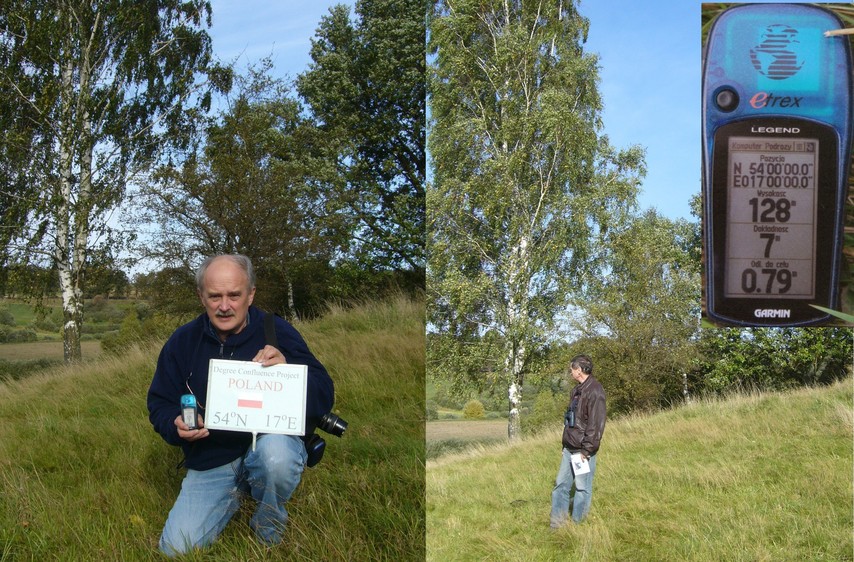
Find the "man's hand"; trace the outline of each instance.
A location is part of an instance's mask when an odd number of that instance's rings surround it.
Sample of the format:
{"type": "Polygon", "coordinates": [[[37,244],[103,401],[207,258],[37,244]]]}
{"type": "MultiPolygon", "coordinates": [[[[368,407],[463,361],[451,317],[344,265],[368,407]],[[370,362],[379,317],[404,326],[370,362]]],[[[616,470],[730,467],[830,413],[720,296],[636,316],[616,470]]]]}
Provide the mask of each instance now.
{"type": "Polygon", "coordinates": [[[202,416],[198,415],[197,425],[199,426],[199,429],[189,429],[187,425],[183,422],[182,416],[179,415],[175,420],[175,424],[178,429],[178,436],[189,442],[192,442],[209,436],[209,433],[208,429],[204,427],[204,422],[202,416]]]}
{"type": "Polygon", "coordinates": [[[252,361],[259,363],[263,366],[266,367],[278,364],[285,364],[286,362],[285,358],[278,348],[270,345],[267,345],[258,352],[252,361]]]}

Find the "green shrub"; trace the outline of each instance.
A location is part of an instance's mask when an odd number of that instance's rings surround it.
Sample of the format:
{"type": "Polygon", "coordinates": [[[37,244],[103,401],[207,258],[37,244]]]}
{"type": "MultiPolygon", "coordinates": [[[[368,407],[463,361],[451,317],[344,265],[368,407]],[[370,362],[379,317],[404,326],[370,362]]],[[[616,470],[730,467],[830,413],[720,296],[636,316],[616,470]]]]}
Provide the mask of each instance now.
{"type": "Polygon", "coordinates": [[[439,418],[437,404],[433,401],[429,399],[426,403],[426,419],[429,421],[436,420],[439,418]]]}
{"type": "Polygon", "coordinates": [[[484,418],[485,414],[485,410],[483,405],[480,401],[476,400],[469,400],[465,405],[463,409],[463,414],[466,419],[480,419],[484,418]]]}
{"type": "Polygon", "coordinates": [[[0,325],[0,343],[20,343],[33,342],[38,340],[35,330],[29,327],[15,330],[5,325],[0,325]]]}
{"type": "Polygon", "coordinates": [[[472,447],[472,442],[466,440],[456,439],[447,439],[449,440],[429,441],[426,442],[426,457],[428,460],[437,458],[447,454],[458,453],[472,447]]]}
{"type": "Polygon", "coordinates": [[[484,407],[487,411],[500,411],[508,409],[508,398],[506,389],[503,389],[499,392],[495,393],[491,391],[485,391],[479,394],[477,398],[479,400],[483,403],[484,407]]]}
{"type": "Polygon", "coordinates": [[[49,316],[37,316],[32,323],[32,327],[37,330],[41,331],[50,332],[59,332],[60,328],[59,322],[53,318],[49,316]]]}
{"type": "Polygon", "coordinates": [[[15,326],[16,322],[14,316],[8,308],[0,308],[0,325],[9,326],[15,326]]]}
{"type": "Polygon", "coordinates": [[[125,307],[119,306],[117,302],[105,298],[101,295],[96,295],[90,302],[86,303],[86,322],[98,324],[106,323],[117,324],[121,322],[125,316],[127,311],[125,307]]]}
{"type": "Polygon", "coordinates": [[[103,323],[94,325],[84,322],[80,330],[80,334],[88,334],[98,336],[102,336],[109,332],[118,330],[121,325],[113,324],[105,324],[103,323]]]}
{"type": "Polygon", "coordinates": [[[175,330],[184,323],[185,319],[179,316],[161,314],[146,312],[141,315],[138,307],[137,312],[142,322],[141,333],[143,338],[148,341],[166,341],[175,330]]]}
{"type": "Polygon", "coordinates": [[[105,335],[101,343],[102,348],[105,352],[110,353],[117,354],[124,351],[130,346],[135,343],[139,343],[142,338],[142,326],[140,322],[135,309],[129,309],[125,315],[120,328],[117,334],[105,335]]]}
{"type": "Polygon", "coordinates": [[[535,432],[540,429],[562,423],[563,415],[567,402],[567,397],[563,395],[554,395],[548,391],[543,391],[538,394],[531,411],[526,414],[525,411],[528,408],[523,408],[523,421],[522,426],[525,433],[535,432]]]}
{"type": "Polygon", "coordinates": [[[38,341],[38,336],[35,330],[31,328],[27,327],[16,331],[14,334],[15,338],[13,341],[22,342],[34,342],[38,341]]]}
{"type": "Polygon", "coordinates": [[[31,360],[12,360],[0,359],[0,382],[11,380],[20,380],[35,372],[45,370],[51,367],[62,366],[62,359],[54,359],[42,358],[31,360]]]}

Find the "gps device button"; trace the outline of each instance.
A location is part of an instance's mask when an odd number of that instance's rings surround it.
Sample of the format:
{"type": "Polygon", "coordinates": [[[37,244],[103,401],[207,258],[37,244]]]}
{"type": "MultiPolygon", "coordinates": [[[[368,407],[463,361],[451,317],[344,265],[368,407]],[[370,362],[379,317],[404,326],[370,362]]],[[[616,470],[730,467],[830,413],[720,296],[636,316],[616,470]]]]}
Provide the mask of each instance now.
{"type": "Polygon", "coordinates": [[[722,112],[730,112],[737,108],[739,101],[738,94],[733,90],[729,88],[726,88],[719,91],[715,96],[715,104],[722,112]]]}

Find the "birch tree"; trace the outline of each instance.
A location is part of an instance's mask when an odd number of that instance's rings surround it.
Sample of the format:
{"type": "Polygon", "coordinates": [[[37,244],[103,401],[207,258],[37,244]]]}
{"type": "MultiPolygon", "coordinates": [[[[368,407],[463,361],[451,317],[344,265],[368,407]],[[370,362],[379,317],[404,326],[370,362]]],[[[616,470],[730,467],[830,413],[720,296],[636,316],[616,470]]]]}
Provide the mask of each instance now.
{"type": "Polygon", "coordinates": [[[617,152],[601,132],[601,102],[597,89],[597,58],[584,50],[588,24],[571,0],[437,0],[429,20],[430,75],[428,148],[432,159],[433,184],[428,187],[428,312],[433,332],[428,349],[428,366],[438,372],[455,373],[455,349],[483,347],[483,369],[468,369],[470,378],[498,377],[508,388],[510,439],[520,435],[521,388],[537,350],[558,336],[559,316],[567,314],[571,296],[583,288],[586,276],[597,274],[610,227],[622,223],[633,207],[643,166],[643,151],[636,147],[617,152]]]}
{"type": "MultiPolygon", "coordinates": [[[[210,3],[202,0],[178,1],[123,2],[119,0],[65,0],[57,2],[17,0],[5,3],[0,18],[0,94],[12,108],[0,115],[0,127],[5,131],[3,152],[19,154],[6,176],[23,182],[23,186],[7,183],[1,188],[13,196],[14,216],[27,216],[12,240],[13,260],[51,265],[58,270],[63,312],[64,355],[67,362],[79,359],[86,255],[95,245],[113,245],[115,240],[109,237],[109,213],[122,200],[128,180],[154,160],[169,140],[180,143],[191,127],[189,99],[209,105],[209,99],[198,90],[200,71],[210,68],[211,40],[202,27],[210,25],[210,3]]],[[[215,75],[219,86],[227,86],[227,71],[215,75]]]]}

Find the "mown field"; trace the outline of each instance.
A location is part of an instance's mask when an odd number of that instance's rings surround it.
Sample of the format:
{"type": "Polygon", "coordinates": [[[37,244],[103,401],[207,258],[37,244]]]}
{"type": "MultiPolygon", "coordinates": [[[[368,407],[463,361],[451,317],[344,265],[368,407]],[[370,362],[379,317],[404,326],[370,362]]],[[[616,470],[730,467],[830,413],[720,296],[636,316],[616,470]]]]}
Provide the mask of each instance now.
{"type": "MultiPolygon", "coordinates": [[[[39,359],[45,359],[61,361],[63,358],[63,343],[60,341],[38,341],[40,342],[20,343],[12,343],[0,344],[0,360],[15,361],[29,361],[39,359]]],[[[101,352],[101,345],[99,341],[83,341],[81,344],[82,351],[84,358],[96,358],[101,352]]]]}
{"type": "MultiPolygon", "coordinates": [[[[180,488],[183,471],[175,470],[181,451],[164,443],[148,423],[145,398],[160,345],[71,367],[53,369],[0,385],[0,560],[160,560],[156,545],[165,519],[180,488]]],[[[323,462],[307,471],[288,506],[290,517],[284,545],[270,549],[259,546],[247,524],[254,504],[249,499],[214,546],[186,558],[193,560],[417,560],[425,559],[424,454],[424,303],[400,299],[384,303],[368,304],[353,310],[334,310],[321,319],[297,325],[307,342],[332,375],[336,388],[335,413],[350,422],[343,439],[325,435],[328,447],[323,462]]]]}
{"type": "Polygon", "coordinates": [[[517,443],[481,447],[427,461],[427,560],[580,561],[852,561],[854,443],[854,404],[851,378],[831,386],[774,394],[753,394],[725,400],[703,401],[657,414],[622,418],[607,424],[597,463],[591,514],[583,523],[554,531],[549,528],[550,497],[560,459],[560,427],[517,443]]]}

